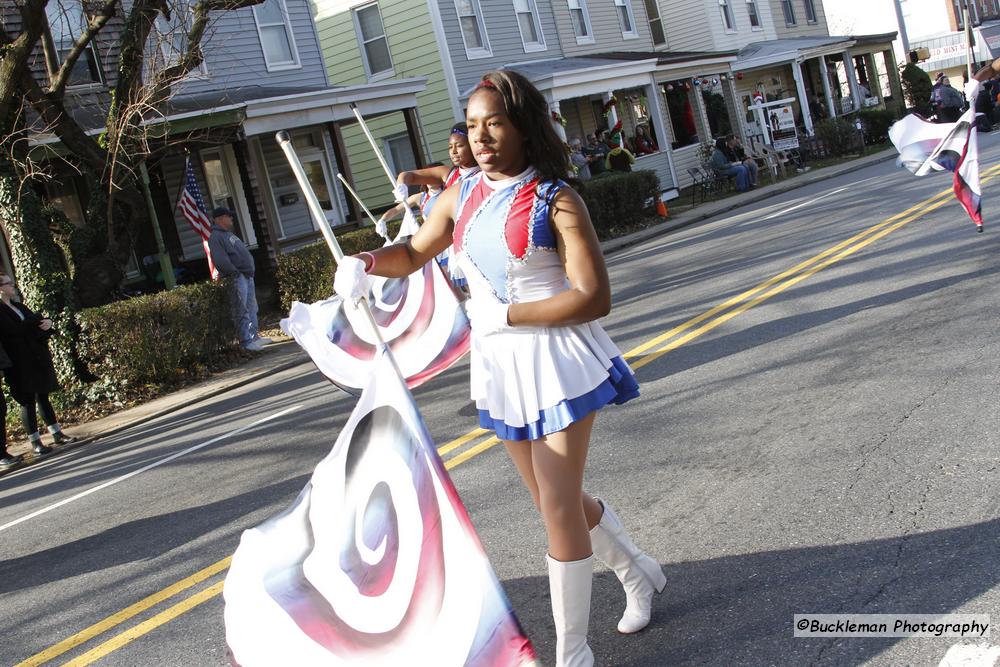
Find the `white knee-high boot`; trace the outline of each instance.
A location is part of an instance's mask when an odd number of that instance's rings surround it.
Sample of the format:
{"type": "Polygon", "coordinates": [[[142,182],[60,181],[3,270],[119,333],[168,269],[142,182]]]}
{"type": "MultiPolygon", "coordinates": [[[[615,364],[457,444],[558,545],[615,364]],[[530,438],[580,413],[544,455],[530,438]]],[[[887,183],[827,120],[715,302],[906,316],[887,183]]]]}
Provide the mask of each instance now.
{"type": "Polygon", "coordinates": [[[593,654],[587,642],[593,572],[593,555],[581,560],[568,562],[558,561],[547,555],[550,588],[553,616],[556,632],[556,667],[592,667],[594,663],[593,654]]]}
{"type": "Polygon", "coordinates": [[[625,589],[627,602],[625,611],[618,624],[618,631],[625,634],[637,632],[647,626],[650,620],[653,594],[662,592],[666,584],[666,579],[659,564],[639,549],[630,539],[617,516],[607,504],[598,500],[604,509],[600,522],[590,531],[592,547],[595,556],[613,570],[625,589]]]}

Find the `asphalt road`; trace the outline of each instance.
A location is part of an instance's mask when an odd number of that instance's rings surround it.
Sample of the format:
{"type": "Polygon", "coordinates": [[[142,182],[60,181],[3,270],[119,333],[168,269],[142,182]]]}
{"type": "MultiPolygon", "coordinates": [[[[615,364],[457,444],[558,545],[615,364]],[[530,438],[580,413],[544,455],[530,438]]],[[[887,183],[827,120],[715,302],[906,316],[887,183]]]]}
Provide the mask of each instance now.
{"type": "MultiPolygon", "coordinates": [[[[644,355],[633,356],[643,396],[625,406],[605,409],[596,422],[586,485],[613,505],[639,544],[663,565],[669,583],[647,632],[625,638],[613,630],[624,601],[614,576],[600,567],[595,584],[590,639],[599,665],[937,665],[957,638],[793,638],[794,613],[977,613],[1000,621],[1000,426],[997,325],[1000,224],[990,224],[1000,198],[1000,178],[984,183],[985,234],[978,234],[951,196],[926,201],[951,186],[945,175],[918,179],[886,163],[792,191],[716,219],[613,254],[608,258],[616,305],[603,324],[624,352],[660,338],[644,355]]],[[[333,442],[354,403],[304,365],[0,479],[0,664],[12,665],[48,650],[29,664],[176,665],[226,665],[221,595],[224,562],[187,588],[191,576],[233,554],[241,532],[288,506],[333,442]]],[[[553,638],[544,561],[545,533],[502,448],[498,445],[454,465],[451,474],[506,591],[545,664],[552,664],[553,638]]],[[[415,393],[436,443],[450,442],[476,427],[467,395],[467,363],[462,363],[415,393]]],[[[981,137],[983,172],[1000,161],[1000,136],[981,137]]]]}

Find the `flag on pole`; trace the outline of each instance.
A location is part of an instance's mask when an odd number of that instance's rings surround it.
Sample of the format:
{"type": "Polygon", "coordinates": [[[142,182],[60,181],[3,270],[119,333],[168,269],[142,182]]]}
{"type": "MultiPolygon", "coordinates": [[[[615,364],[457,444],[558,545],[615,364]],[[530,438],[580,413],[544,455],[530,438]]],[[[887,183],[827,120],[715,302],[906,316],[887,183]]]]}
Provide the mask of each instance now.
{"type": "Polygon", "coordinates": [[[312,478],[288,510],[243,533],[224,584],[226,638],[234,663],[243,667],[282,665],[363,665],[367,667],[397,667],[401,665],[434,665],[442,667],[513,667],[534,664],[535,655],[494,572],[411,396],[395,371],[385,347],[380,347],[373,363],[371,378],[330,453],[317,465],[312,478]]]}
{"type": "Polygon", "coordinates": [[[196,179],[190,157],[188,155],[185,166],[185,179],[178,202],[178,206],[184,218],[200,237],[208,263],[210,274],[213,280],[217,280],[219,275],[211,257],[208,242],[212,224],[207,214],[203,199],[196,179]]]}
{"type": "MultiPolygon", "coordinates": [[[[890,128],[889,136],[900,155],[898,163],[916,175],[922,176],[935,171],[953,171],[953,189],[956,197],[981,232],[982,229],[981,193],[979,171],[976,113],[972,104],[956,123],[932,123],[914,114],[907,115],[890,128]]],[[[967,86],[966,93],[970,100],[974,101],[979,89],[979,82],[974,80],[967,86]]]]}
{"type": "MultiPolygon", "coordinates": [[[[469,350],[471,329],[459,299],[437,262],[432,260],[421,269],[404,278],[371,277],[371,290],[368,301],[383,340],[388,344],[410,388],[414,388],[438,375],[460,359],[469,350]]],[[[378,345],[363,314],[337,296],[311,304],[293,303],[288,317],[281,321],[281,328],[302,346],[322,373],[333,383],[348,393],[358,395],[368,383],[378,345]]],[[[395,241],[404,239],[403,228],[395,241]]]]}

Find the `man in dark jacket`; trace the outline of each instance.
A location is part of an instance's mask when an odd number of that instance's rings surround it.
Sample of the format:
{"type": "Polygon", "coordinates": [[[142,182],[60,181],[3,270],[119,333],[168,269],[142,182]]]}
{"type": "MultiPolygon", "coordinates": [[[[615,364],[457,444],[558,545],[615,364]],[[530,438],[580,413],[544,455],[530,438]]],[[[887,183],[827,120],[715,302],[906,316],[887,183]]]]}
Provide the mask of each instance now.
{"type": "Polygon", "coordinates": [[[959,91],[952,87],[948,77],[941,71],[936,78],[936,82],[932,89],[930,100],[932,107],[936,114],[938,122],[956,122],[961,115],[964,101],[959,91]]]}
{"type": "Polygon", "coordinates": [[[243,348],[252,351],[260,351],[264,344],[270,343],[271,339],[260,337],[258,333],[258,309],[254,285],[255,264],[252,256],[244,243],[233,231],[235,214],[229,209],[219,207],[212,212],[213,223],[209,240],[209,247],[214,264],[222,277],[231,281],[233,291],[231,298],[234,318],[240,343],[243,348]]]}

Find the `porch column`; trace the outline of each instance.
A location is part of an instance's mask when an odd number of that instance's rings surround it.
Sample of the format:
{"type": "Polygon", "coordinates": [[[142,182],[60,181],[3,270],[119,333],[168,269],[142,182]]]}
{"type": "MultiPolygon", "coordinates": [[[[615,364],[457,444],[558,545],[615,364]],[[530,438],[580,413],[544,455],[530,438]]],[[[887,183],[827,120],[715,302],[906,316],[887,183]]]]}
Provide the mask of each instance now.
{"type": "Polygon", "coordinates": [[[252,217],[257,214],[262,217],[257,221],[263,237],[263,245],[267,245],[267,255],[271,260],[272,266],[276,265],[275,259],[280,252],[280,242],[281,232],[277,225],[278,217],[270,182],[264,165],[263,150],[258,135],[236,143],[239,150],[235,151],[242,178],[249,178],[251,172],[258,189],[262,210],[258,209],[257,200],[251,189],[244,189],[252,217]],[[245,154],[246,164],[240,158],[241,154],[245,154]]]}
{"type": "Polygon", "coordinates": [[[700,86],[695,86],[690,78],[686,81],[691,85],[691,89],[688,93],[694,115],[700,143],[711,143],[713,140],[711,129],[703,97],[700,90],[700,86]]]}
{"type": "Polygon", "coordinates": [[[818,59],[822,85],[824,96],[824,100],[827,106],[829,118],[835,118],[837,115],[830,86],[829,72],[826,60],[826,56],[821,55],[818,59]]]}
{"type": "Polygon", "coordinates": [[[894,50],[891,48],[883,52],[886,68],[888,73],[891,93],[895,105],[900,111],[905,110],[906,105],[903,93],[899,74],[899,70],[895,61],[894,50]]]}
{"type": "Polygon", "coordinates": [[[419,122],[415,108],[407,108],[402,110],[407,130],[410,145],[418,167],[424,167],[428,162],[423,147],[423,142],[420,140],[422,135],[419,122]]]}
{"type": "Polygon", "coordinates": [[[843,62],[851,93],[853,108],[852,110],[859,110],[861,106],[860,92],[858,84],[857,77],[852,57],[845,50],[842,54],[843,62]]]}
{"type": "MultiPolygon", "coordinates": [[[[328,122],[327,128],[332,144],[337,168],[347,182],[354,184],[352,172],[347,157],[347,153],[340,125],[335,122],[328,122]]],[[[339,194],[338,198],[338,206],[341,199],[347,203],[347,214],[343,219],[357,223],[363,221],[353,197],[348,196],[338,178],[332,185],[339,194]]]]}
{"type": "Polygon", "coordinates": [[[793,76],[799,100],[799,105],[805,128],[808,135],[813,136],[814,134],[813,122],[804,84],[800,63],[794,60],[791,64],[793,76]]]}
{"type": "Polygon", "coordinates": [[[879,76],[873,53],[866,53],[864,56],[865,67],[868,75],[868,88],[872,95],[881,101],[883,98],[879,76]]]}
{"type": "MultiPolygon", "coordinates": [[[[651,74],[649,83],[643,88],[649,107],[650,120],[656,133],[658,149],[667,157],[672,182],[671,187],[679,187],[672,157],[672,151],[670,147],[670,140],[663,112],[666,102],[655,80],[651,74]]],[[[670,189],[661,184],[661,190],[670,189]]]]}
{"type": "Polygon", "coordinates": [[[560,100],[551,100],[548,104],[552,125],[556,134],[565,145],[568,141],[565,129],[561,122],[558,122],[555,117],[562,117],[560,109],[560,100]]]}
{"type": "Polygon", "coordinates": [[[745,112],[741,106],[741,102],[736,91],[732,71],[721,74],[720,79],[722,84],[723,94],[730,117],[733,134],[740,137],[744,144],[749,145],[749,141],[746,133],[745,112]]]}

